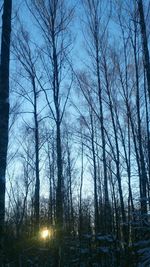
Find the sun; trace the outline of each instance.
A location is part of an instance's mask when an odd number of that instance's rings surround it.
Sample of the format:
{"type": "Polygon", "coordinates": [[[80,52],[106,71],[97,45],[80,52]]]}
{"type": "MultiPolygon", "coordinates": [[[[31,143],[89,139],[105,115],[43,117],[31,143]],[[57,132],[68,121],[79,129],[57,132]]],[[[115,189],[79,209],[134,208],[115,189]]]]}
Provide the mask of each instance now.
{"type": "Polygon", "coordinates": [[[41,235],[41,238],[45,240],[46,239],[50,237],[50,230],[46,229],[42,229],[44,230],[41,230],[40,237],[41,235]]]}

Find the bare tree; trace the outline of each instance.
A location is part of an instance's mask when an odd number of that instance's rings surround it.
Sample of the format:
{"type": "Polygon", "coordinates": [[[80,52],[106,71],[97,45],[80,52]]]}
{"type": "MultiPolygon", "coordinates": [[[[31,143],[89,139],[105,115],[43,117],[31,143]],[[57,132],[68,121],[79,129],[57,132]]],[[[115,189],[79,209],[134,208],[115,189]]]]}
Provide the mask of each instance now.
{"type": "MultiPolygon", "coordinates": [[[[19,84],[20,89],[19,87],[18,93],[17,91],[15,92],[21,96],[21,97],[25,98],[31,106],[31,112],[29,113],[33,114],[34,124],[34,126],[30,128],[33,129],[34,133],[35,155],[35,174],[36,178],[35,185],[34,206],[35,218],[35,228],[37,232],[39,230],[40,212],[40,178],[39,157],[40,146],[39,139],[39,122],[41,118],[39,118],[39,114],[40,112],[38,109],[38,99],[40,92],[40,91],[37,84],[38,77],[36,68],[36,64],[38,59],[38,52],[34,51],[35,53],[33,56],[33,52],[31,48],[31,43],[28,32],[24,30],[23,26],[21,24],[19,34],[16,35],[13,44],[14,53],[16,56],[27,76],[31,87],[31,91],[27,90],[24,86],[19,84]]],[[[28,113],[27,109],[24,113],[28,113]]]]}
{"type": "MultiPolygon", "coordinates": [[[[87,44],[87,49],[91,59],[92,65],[94,68],[95,79],[96,89],[96,94],[98,98],[99,111],[95,113],[98,114],[98,118],[100,123],[100,127],[102,144],[103,169],[104,179],[104,196],[106,209],[104,210],[106,224],[105,225],[106,229],[106,233],[111,227],[109,198],[108,189],[108,181],[107,166],[106,143],[105,129],[104,122],[104,104],[103,99],[104,89],[102,84],[101,73],[101,53],[105,37],[105,33],[107,26],[107,22],[104,28],[101,21],[103,1],[94,1],[88,0],[84,2],[85,11],[87,19],[87,28],[89,35],[89,39],[86,38],[87,44]]],[[[90,101],[88,101],[90,105],[91,105],[90,101]]],[[[93,104],[91,107],[92,107],[93,110],[93,104]]]]}
{"type": "MultiPolygon", "coordinates": [[[[65,110],[70,90],[70,87],[66,93],[66,98],[63,104],[62,101],[62,84],[64,72],[63,68],[66,61],[66,56],[69,50],[70,42],[68,39],[68,35],[69,25],[72,19],[73,9],[69,9],[66,5],[65,0],[55,1],[38,1],[34,0],[32,3],[32,8],[28,5],[29,8],[37,22],[38,25],[44,37],[44,49],[41,50],[42,54],[41,59],[42,57],[43,67],[48,79],[50,90],[52,89],[52,100],[53,104],[51,104],[51,95],[49,96],[47,92],[43,86],[42,86],[52,117],[55,122],[56,130],[56,140],[57,162],[57,175],[56,204],[56,218],[58,230],[62,231],[63,221],[63,170],[62,155],[61,132],[61,125],[65,110]],[[47,57],[47,61],[48,65],[45,64],[45,54],[47,57]]],[[[67,70],[68,73],[68,67],[67,70]]]]}

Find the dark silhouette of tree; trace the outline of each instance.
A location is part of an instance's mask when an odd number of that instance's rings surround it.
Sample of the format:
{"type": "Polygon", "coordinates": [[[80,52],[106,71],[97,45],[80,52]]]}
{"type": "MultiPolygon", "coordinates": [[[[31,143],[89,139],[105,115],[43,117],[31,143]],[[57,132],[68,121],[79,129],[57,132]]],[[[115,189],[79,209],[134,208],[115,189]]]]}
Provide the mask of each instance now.
{"type": "Polygon", "coordinates": [[[63,104],[61,101],[61,84],[62,78],[63,68],[69,48],[70,44],[68,37],[67,30],[69,29],[69,25],[72,19],[73,9],[68,8],[64,0],[57,1],[55,0],[51,2],[47,1],[41,2],[34,0],[31,6],[28,5],[29,8],[39,26],[44,38],[44,51],[42,48],[43,60],[43,66],[46,72],[47,77],[49,80],[49,85],[52,89],[52,93],[53,105],[50,104],[49,96],[43,87],[42,88],[45,94],[48,105],[54,121],[55,121],[56,131],[57,170],[57,176],[56,201],[56,217],[58,232],[62,230],[63,224],[63,168],[62,155],[61,126],[67,102],[70,88],[66,94],[66,99],[63,104]],[[49,64],[49,72],[45,63],[45,55],[47,55],[48,60],[49,64]]]}
{"type": "Polygon", "coordinates": [[[5,0],[4,3],[3,9],[2,26],[1,47],[0,66],[0,235],[1,243],[3,237],[4,231],[5,209],[5,187],[6,183],[5,179],[6,167],[7,157],[8,135],[9,113],[9,65],[10,49],[10,45],[11,23],[11,19],[12,1],[10,0],[5,0]]]}
{"type": "Polygon", "coordinates": [[[143,51],[143,55],[144,67],[146,72],[147,82],[147,87],[149,98],[149,102],[150,100],[150,61],[149,56],[148,41],[147,37],[146,26],[143,7],[143,2],[142,0],[138,0],[138,8],[140,20],[141,35],[143,51]]]}
{"type": "Polygon", "coordinates": [[[19,32],[20,33],[16,35],[14,40],[12,44],[13,46],[14,52],[18,60],[25,71],[26,75],[27,75],[30,82],[31,87],[31,91],[29,94],[28,89],[25,89],[22,93],[20,89],[18,93],[19,94],[25,95],[26,99],[32,107],[32,111],[34,120],[34,124],[33,129],[34,133],[35,155],[35,178],[36,176],[35,185],[34,203],[35,221],[35,228],[37,232],[39,230],[40,214],[40,181],[39,160],[39,152],[40,148],[39,141],[39,118],[38,103],[38,99],[40,92],[40,91],[37,84],[38,77],[36,67],[36,62],[38,59],[37,53],[36,51],[34,56],[33,52],[30,46],[31,46],[31,40],[30,40],[28,32],[24,30],[23,26],[21,25],[20,24],[19,32]],[[32,96],[29,96],[31,92],[32,92],[32,96]]]}
{"type": "MultiPolygon", "coordinates": [[[[106,139],[104,121],[104,105],[103,98],[104,90],[101,77],[101,55],[103,44],[105,34],[105,30],[101,30],[102,28],[101,20],[102,12],[102,2],[100,1],[95,1],[87,0],[84,4],[86,16],[87,18],[87,30],[89,34],[88,45],[87,43],[87,48],[89,52],[89,56],[91,57],[91,61],[95,71],[96,86],[99,109],[98,116],[100,126],[102,145],[102,155],[104,182],[104,200],[106,208],[105,207],[104,213],[106,224],[105,223],[106,232],[111,228],[110,209],[109,197],[108,188],[108,174],[107,165],[106,144],[106,139]]],[[[89,100],[89,104],[91,105],[90,102],[89,100]]]]}

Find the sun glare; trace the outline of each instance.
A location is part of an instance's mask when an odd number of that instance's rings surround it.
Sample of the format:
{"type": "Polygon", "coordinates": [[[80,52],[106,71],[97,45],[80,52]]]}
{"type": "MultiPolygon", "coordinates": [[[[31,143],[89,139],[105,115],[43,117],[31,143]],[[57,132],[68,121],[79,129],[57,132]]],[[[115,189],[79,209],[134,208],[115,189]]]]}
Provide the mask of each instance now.
{"type": "Polygon", "coordinates": [[[50,237],[50,230],[46,229],[43,229],[41,232],[41,237],[42,239],[46,239],[50,237]]]}

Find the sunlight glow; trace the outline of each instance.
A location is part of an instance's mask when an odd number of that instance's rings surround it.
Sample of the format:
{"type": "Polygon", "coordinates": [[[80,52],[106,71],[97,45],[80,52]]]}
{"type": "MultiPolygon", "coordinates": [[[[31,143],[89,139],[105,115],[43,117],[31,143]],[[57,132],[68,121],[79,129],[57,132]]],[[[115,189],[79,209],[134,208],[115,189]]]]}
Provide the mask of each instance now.
{"type": "Polygon", "coordinates": [[[42,239],[44,239],[44,240],[50,237],[50,230],[46,229],[42,229],[44,230],[41,230],[41,234],[40,234],[42,239]]]}

